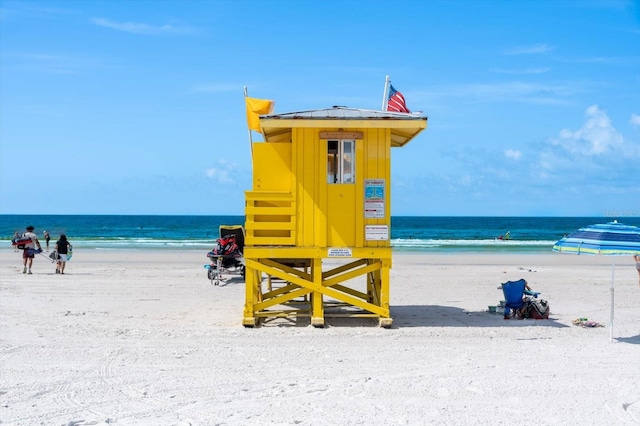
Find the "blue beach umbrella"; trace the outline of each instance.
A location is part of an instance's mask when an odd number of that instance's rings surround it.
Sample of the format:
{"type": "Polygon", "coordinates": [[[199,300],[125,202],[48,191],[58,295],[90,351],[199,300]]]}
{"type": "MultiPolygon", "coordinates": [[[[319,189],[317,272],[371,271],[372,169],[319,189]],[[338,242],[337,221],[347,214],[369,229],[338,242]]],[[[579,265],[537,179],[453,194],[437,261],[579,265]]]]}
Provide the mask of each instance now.
{"type": "MultiPolygon", "coordinates": [[[[625,225],[615,221],[604,224],[599,224],[588,226],[568,235],[555,243],[553,247],[553,251],[564,253],[613,256],[625,256],[640,255],[640,228],[635,226],[625,225]]],[[[610,291],[611,295],[610,322],[610,342],[613,338],[614,302],[614,281],[615,263],[612,258],[612,267],[610,291]]]]}

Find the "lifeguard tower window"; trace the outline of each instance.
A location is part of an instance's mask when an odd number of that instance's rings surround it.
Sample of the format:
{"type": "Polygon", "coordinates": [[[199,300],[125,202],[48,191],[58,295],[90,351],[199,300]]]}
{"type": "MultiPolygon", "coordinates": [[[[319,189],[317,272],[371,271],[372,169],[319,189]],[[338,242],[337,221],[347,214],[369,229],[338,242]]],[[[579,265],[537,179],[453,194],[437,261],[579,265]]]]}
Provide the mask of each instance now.
{"type": "Polygon", "coordinates": [[[354,162],[355,156],[355,140],[328,140],[327,168],[327,182],[333,184],[338,184],[355,183],[355,166],[354,162]]]}

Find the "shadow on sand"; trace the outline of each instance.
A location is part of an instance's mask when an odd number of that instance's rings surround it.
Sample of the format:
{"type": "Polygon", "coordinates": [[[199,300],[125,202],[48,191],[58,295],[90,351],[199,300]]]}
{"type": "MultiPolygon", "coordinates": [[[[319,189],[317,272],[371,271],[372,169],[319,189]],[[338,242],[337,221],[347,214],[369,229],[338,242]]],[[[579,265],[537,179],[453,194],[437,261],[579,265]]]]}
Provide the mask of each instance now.
{"type": "Polygon", "coordinates": [[[548,319],[542,320],[524,319],[526,320],[513,319],[505,320],[501,314],[490,313],[485,311],[469,311],[455,307],[450,306],[432,305],[400,305],[402,306],[391,306],[391,314],[394,321],[394,327],[468,327],[529,326],[540,326],[562,328],[569,327],[566,325],[558,322],[552,316],[548,319]]]}
{"type": "Polygon", "coordinates": [[[640,333],[639,335],[627,337],[619,337],[613,339],[617,341],[617,342],[633,344],[640,344],[640,333]]]}
{"type": "MultiPolygon", "coordinates": [[[[469,311],[450,306],[430,305],[401,305],[391,307],[391,316],[393,320],[392,329],[411,327],[515,327],[541,326],[546,327],[565,328],[570,326],[561,323],[552,317],[545,320],[534,320],[530,319],[522,320],[515,319],[505,320],[502,315],[481,311],[469,311]]],[[[325,311],[325,327],[378,327],[378,320],[373,318],[343,317],[332,317],[330,313],[347,314],[348,310],[342,310],[325,311]]],[[[307,315],[287,318],[276,318],[264,320],[259,326],[272,327],[306,327],[310,325],[310,319],[307,315]]]]}
{"type": "MultiPolygon", "coordinates": [[[[235,285],[240,284],[244,285],[245,281],[244,277],[240,276],[224,276],[218,280],[218,286],[223,287],[230,285],[235,285]]],[[[215,285],[213,280],[212,282],[210,279],[212,285],[215,285]]]]}

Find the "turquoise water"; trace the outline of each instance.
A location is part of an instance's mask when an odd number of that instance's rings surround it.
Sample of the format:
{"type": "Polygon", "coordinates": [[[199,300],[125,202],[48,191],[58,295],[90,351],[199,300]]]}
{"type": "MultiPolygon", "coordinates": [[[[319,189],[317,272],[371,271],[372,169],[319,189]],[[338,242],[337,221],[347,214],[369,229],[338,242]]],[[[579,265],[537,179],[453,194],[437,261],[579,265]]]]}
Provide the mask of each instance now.
{"type": "MultiPolygon", "coordinates": [[[[171,216],[65,215],[0,215],[0,248],[11,248],[10,241],[15,231],[24,232],[27,225],[33,225],[40,238],[44,230],[48,230],[54,242],[62,232],[66,234],[76,250],[80,248],[102,250],[133,249],[180,249],[211,250],[219,233],[219,225],[244,225],[244,216],[171,216]]],[[[591,224],[610,222],[615,219],[626,224],[640,226],[640,218],[572,217],[392,217],[391,232],[391,244],[394,250],[401,252],[437,253],[460,252],[551,252],[552,245],[565,234],[591,224]],[[510,231],[510,238],[507,242],[496,238],[510,231]]]]}

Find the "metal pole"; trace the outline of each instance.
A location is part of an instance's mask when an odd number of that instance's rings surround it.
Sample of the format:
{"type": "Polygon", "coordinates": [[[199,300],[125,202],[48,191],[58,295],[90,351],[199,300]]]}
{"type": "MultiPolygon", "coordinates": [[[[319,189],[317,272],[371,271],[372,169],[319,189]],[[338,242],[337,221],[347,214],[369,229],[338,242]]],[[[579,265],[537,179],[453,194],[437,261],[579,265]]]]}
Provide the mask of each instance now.
{"type": "Polygon", "coordinates": [[[386,75],[384,91],[383,92],[382,111],[386,111],[386,109],[388,102],[388,90],[390,82],[390,78],[389,75],[386,75]]]}
{"type": "Polygon", "coordinates": [[[614,281],[615,261],[615,257],[612,257],[612,262],[611,283],[610,290],[611,296],[610,319],[610,342],[612,342],[613,338],[613,334],[614,312],[614,281]]]}
{"type": "MultiPolygon", "coordinates": [[[[248,133],[250,145],[251,155],[251,159],[253,163],[253,150],[252,135],[251,130],[252,129],[248,128],[248,133]]],[[[244,86],[244,96],[245,98],[248,97],[248,93],[247,86],[244,86]]],[[[245,100],[245,109],[246,107],[246,98],[245,100]]]]}

